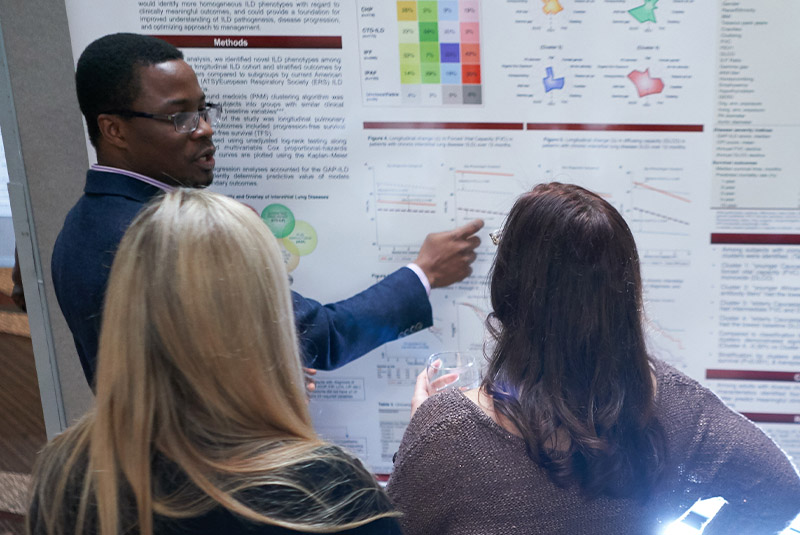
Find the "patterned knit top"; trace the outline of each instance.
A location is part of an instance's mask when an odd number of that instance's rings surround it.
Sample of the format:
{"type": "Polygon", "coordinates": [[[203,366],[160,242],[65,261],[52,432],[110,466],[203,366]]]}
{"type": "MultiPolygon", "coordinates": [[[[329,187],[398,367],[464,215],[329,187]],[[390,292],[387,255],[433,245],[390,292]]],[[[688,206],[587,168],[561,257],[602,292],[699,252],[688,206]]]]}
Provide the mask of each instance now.
{"type": "Polygon", "coordinates": [[[451,391],[431,397],[417,410],[403,438],[387,490],[395,505],[405,514],[401,521],[405,535],[577,534],[659,534],[699,499],[721,496],[728,502],[706,528],[703,534],[773,534],[779,532],[800,513],[800,477],[784,453],[757,426],[729,408],[708,389],[661,361],[654,361],[658,387],[655,413],[667,436],[667,463],[662,478],[648,499],[599,497],[587,498],[577,484],[563,489],[552,482],[546,470],[527,456],[524,440],[503,429],[460,391],[451,391]]]}

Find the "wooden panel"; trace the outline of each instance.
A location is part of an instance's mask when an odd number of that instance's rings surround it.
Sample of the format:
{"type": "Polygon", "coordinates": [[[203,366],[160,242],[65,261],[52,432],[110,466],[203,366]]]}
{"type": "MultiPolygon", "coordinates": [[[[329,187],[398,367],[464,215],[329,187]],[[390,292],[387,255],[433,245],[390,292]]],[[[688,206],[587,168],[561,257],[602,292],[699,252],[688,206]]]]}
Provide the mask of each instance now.
{"type": "Polygon", "coordinates": [[[36,454],[46,442],[46,437],[31,342],[30,338],[2,333],[0,337],[0,471],[23,473],[30,473],[36,454]]]}

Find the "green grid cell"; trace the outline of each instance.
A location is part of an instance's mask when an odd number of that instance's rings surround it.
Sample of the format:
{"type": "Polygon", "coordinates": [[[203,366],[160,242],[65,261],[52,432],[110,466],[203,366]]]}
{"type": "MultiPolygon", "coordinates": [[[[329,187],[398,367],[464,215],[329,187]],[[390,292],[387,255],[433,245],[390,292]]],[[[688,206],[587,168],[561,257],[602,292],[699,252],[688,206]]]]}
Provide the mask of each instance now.
{"type": "Polygon", "coordinates": [[[417,12],[418,20],[424,22],[438,22],[438,1],[418,1],[417,12]]]}
{"type": "Polygon", "coordinates": [[[421,83],[421,68],[420,64],[405,64],[401,63],[400,67],[401,71],[401,84],[417,84],[421,83]]]}
{"type": "Polygon", "coordinates": [[[440,63],[440,47],[438,42],[435,43],[425,42],[424,43],[420,43],[419,47],[420,61],[428,63],[440,63]]]}
{"type": "Polygon", "coordinates": [[[441,79],[440,74],[440,63],[423,63],[421,66],[421,79],[423,84],[439,84],[441,79]]]}
{"type": "Polygon", "coordinates": [[[439,37],[438,26],[437,22],[419,22],[419,42],[438,42],[439,37]]]}
{"type": "Polygon", "coordinates": [[[400,62],[404,64],[413,64],[421,62],[420,45],[411,43],[401,43],[399,46],[400,62]]]}
{"type": "Polygon", "coordinates": [[[419,43],[419,27],[417,22],[398,22],[398,39],[400,43],[419,43]]]}

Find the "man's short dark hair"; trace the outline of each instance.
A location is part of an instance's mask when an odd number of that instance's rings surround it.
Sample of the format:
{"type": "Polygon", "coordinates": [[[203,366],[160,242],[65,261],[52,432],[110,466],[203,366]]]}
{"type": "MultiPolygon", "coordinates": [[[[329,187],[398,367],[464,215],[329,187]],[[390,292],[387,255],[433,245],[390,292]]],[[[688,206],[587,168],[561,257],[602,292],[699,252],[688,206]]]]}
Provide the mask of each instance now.
{"type": "Polygon", "coordinates": [[[114,110],[127,109],[138,96],[140,88],[139,67],[154,65],[168,61],[184,59],[182,52],[172,45],[160,39],[143,35],[128,33],[116,33],[97,39],[86,48],[78,60],[76,74],[76,87],[79,104],[86,121],[91,142],[96,147],[100,132],[96,121],[99,114],[114,110]]]}

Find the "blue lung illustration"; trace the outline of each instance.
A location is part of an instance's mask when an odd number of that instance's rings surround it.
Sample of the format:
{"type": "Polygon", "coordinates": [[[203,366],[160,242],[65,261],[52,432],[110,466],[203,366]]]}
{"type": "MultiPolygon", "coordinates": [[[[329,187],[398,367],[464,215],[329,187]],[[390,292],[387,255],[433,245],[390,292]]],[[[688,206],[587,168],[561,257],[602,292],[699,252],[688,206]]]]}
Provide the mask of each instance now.
{"type": "Polygon", "coordinates": [[[547,67],[546,72],[547,76],[543,80],[544,85],[546,93],[553,90],[562,89],[564,86],[564,78],[555,78],[553,74],[553,67],[547,67]]]}

